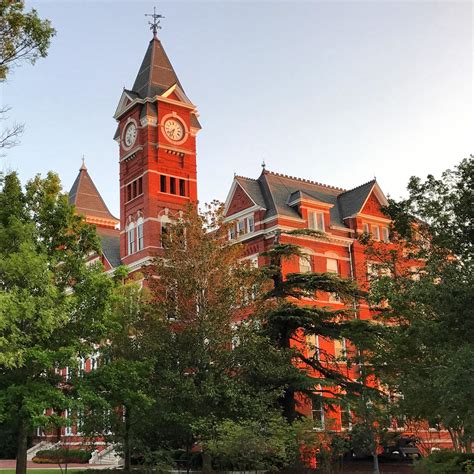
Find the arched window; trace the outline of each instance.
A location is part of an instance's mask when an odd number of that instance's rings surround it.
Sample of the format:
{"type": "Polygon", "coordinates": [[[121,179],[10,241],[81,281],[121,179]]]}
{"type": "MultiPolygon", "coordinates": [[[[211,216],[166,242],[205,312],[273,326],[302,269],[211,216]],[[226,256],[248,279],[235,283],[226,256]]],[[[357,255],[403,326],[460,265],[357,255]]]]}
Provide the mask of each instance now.
{"type": "Polygon", "coordinates": [[[143,228],[144,221],[142,217],[140,217],[137,221],[137,251],[141,251],[144,247],[143,228]]]}
{"type": "Polygon", "coordinates": [[[128,253],[129,256],[135,252],[135,227],[133,222],[131,222],[128,227],[127,230],[128,253]]]}
{"type": "Polygon", "coordinates": [[[168,226],[171,221],[170,217],[166,213],[158,217],[161,225],[160,239],[160,243],[161,247],[165,247],[169,238],[168,233],[168,226]]]}

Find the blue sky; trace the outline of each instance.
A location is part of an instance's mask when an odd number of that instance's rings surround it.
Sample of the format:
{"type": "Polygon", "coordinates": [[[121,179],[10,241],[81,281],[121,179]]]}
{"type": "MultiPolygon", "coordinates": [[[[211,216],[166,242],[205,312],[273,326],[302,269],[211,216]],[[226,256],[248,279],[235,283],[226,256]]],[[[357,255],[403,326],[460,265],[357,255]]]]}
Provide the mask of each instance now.
{"type": "MultiPolygon", "coordinates": [[[[474,151],[473,78],[473,8],[471,2],[394,2],[212,1],[186,1],[158,2],[158,11],[164,15],[161,39],[188,96],[198,107],[203,130],[198,137],[198,179],[200,200],[225,199],[234,173],[257,178],[263,159],[271,170],[350,189],[376,176],[384,191],[395,197],[402,195],[410,175],[438,174],[474,151]]],[[[116,125],[112,117],[124,86],[132,85],[151,36],[144,14],[152,11],[154,2],[96,1],[43,1],[26,1],[27,8],[35,7],[42,17],[50,18],[57,31],[47,58],[15,69],[1,89],[1,100],[12,107],[10,117],[27,125],[21,144],[0,161],[0,168],[17,170],[23,180],[52,169],[60,174],[65,189],[71,188],[84,154],[89,171],[112,212],[118,216],[118,146],[112,139],[116,125]]]]}

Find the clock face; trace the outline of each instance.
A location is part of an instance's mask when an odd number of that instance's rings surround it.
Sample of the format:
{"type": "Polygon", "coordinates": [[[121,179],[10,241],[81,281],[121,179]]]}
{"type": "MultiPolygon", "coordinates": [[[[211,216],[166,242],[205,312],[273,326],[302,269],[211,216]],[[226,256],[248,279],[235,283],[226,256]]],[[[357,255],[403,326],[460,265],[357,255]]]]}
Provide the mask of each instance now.
{"type": "Polygon", "coordinates": [[[179,120],[171,118],[165,121],[164,126],[164,132],[169,139],[175,141],[179,141],[183,139],[185,133],[183,124],[179,120]]]}
{"type": "Polygon", "coordinates": [[[126,148],[132,146],[135,142],[137,135],[137,130],[136,125],[132,122],[127,126],[124,137],[125,144],[126,148]]]}

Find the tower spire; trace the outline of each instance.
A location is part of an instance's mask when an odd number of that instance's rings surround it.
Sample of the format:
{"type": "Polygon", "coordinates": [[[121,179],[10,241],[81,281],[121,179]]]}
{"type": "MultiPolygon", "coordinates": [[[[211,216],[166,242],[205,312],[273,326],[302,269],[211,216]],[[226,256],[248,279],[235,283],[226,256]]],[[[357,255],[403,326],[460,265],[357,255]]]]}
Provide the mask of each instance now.
{"type": "Polygon", "coordinates": [[[156,13],[156,7],[153,7],[153,14],[145,14],[146,17],[151,17],[153,21],[149,21],[150,29],[153,33],[154,38],[157,38],[157,34],[159,29],[161,29],[160,23],[160,19],[165,18],[163,15],[159,14],[156,13]]]}

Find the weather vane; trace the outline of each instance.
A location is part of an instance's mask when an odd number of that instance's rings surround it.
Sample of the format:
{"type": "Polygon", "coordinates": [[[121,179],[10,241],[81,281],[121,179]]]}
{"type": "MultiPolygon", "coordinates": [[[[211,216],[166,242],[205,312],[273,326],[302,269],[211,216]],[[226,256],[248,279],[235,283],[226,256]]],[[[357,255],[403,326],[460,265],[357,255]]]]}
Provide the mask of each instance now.
{"type": "Polygon", "coordinates": [[[160,19],[165,18],[163,15],[159,14],[156,13],[156,7],[154,7],[154,11],[153,14],[145,14],[146,17],[152,17],[153,20],[148,22],[150,26],[150,30],[154,31],[153,32],[154,37],[156,38],[157,36],[158,29],[161,29],[160,23],[160,19]]]}

